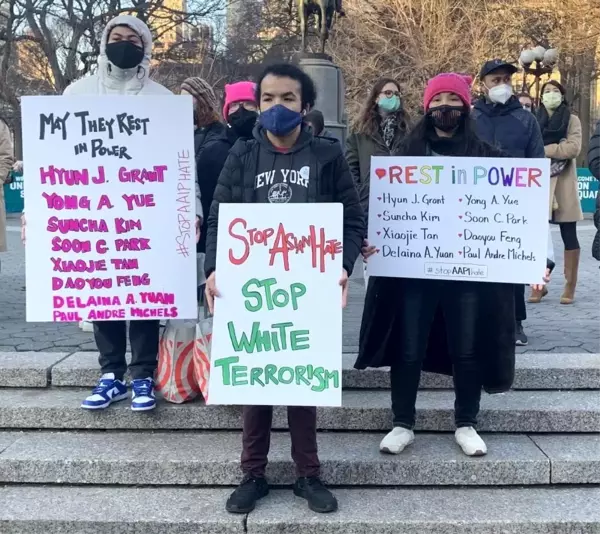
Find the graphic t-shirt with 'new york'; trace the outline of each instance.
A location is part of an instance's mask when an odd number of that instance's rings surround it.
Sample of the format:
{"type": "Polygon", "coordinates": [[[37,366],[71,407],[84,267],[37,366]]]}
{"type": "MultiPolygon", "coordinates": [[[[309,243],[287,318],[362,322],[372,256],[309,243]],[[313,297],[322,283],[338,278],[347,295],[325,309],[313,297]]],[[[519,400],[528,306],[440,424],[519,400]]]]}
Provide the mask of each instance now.
{"type": "Polygon", "coordinates": [[[261,147],[254,183],[256,203],[306,203],[308,199],[308,189],[311,171],[309,150],[303,149],[297,152],[273,147],[268,151],[261,147]]]}

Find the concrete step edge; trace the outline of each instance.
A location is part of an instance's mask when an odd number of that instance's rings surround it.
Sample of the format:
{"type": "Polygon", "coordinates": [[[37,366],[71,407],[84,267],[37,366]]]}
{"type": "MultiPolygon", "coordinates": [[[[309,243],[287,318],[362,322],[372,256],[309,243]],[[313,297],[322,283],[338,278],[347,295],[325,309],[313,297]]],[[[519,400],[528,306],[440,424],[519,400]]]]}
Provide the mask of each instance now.
{"type": "MultiPolygon", "coordinates": [[[[87,429],[157,430],[162,429],[192,430],[199,429],[232,430],[241,428],[241,409],[235,406],[205,406],[201,401],[176,406],[162,401],[153,413],[132,413],[126,400],[100,413],[90,413],[80,408],[81,401],[90,391],[83,389],[58,388],[53,389],[0,389],[0,429],[87,429]]],[[[566,432],[571,433],[589,433],[600,432],[600,404],[596,391],[513,391],[500,395],[483,395],[478,427],[482,431],[536,433],[566,432]]],[[[343,407],[319,408],[318,426],[320,430],[365,431],[388,431],[391,426],[390,392],[379,390],[356,390],[343,392],[343,407]]],[[[454,431],[454,393],[450,391],[420,391],[417,401],[417,430],[434,431],[454,431]]],[[[287,428],[287,416],[283,407],[276,407],[273,426],[276,430],[287,428]]]]}
{"type": "MultiPolygon", "coordinates": [[[[480,458],[468,458],[461,452],[452,434],[417,434],[415,442],[399,455],[384,455],[379,452],[379,443],[384,433],[320,433],[318,437],[319,454],[324,482],[337,486],[469,486],[538,485],[551,484],[600,484],[600,435],[556,435],[530,436],[519,434],[482,434],[488,448],[488,455],[480,458]]],[[[0,483],[127,485],[183,485],[206,486],[236,485],[240,480],[241,432],[168,432],[147,433],[143,436],[130,432],[114,432],[107,435],[85,432],[0,432],[0,483]]],[[[290,455],[291,445],[289,433],[272,434],[267,477],[274,485],[291,485],[294,481],[294,468],[290,455]]]]}
{"type": "Polygon", "coordinates": [[[289,534],[301,532],[305,534],[389,534],[396,532],[407,534],[465,534],[467,527],[469,534],[496,534],[510,532],[522,534],[538,534],[549,532],[556,534],[594,534],[600,530],[600,488],[527,488],[369,489],[361,488],[336,490],[335,494],[339,502],[339,510],[336,514],[319,515],[309,511],[304,500],[293,497],[291,490],[276,490],[259,502],[255,511],[249,515],[231,515],[224,511],[224,504],[231,491],[226,489],[9,486],[0,488],[0,528],[3,534],[93,534],[111,531],[133,534],[196,534],[200,532],[214,534],[289,534]]]}

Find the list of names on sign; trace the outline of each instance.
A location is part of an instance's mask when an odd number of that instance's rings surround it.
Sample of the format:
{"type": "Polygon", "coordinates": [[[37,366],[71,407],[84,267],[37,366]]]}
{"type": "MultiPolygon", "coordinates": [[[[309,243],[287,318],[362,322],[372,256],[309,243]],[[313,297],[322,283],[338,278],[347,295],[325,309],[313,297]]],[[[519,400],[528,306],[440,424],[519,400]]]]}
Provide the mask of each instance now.
{"type": "Polygon", "coordinates": [[[24,159],[28,177],[25,187],[25,205],[27,216],[26,264],[28,321],[133,320],[197,317],[195,229],[195,173],[191,98],[183,97],[130,97],[23,97],[24,159]]]}
{"type": "Polygon", "coordinates": [[[540,283],[545,272],[548,228],[548,202],[550,175],[549,159],[499,159],[431,157],[414,158],[373,157],[372,162],[369,208],[369,242],[377,247],[377,253],[369,259],[368,274],[377,276],[515,283],[540,283]]]}

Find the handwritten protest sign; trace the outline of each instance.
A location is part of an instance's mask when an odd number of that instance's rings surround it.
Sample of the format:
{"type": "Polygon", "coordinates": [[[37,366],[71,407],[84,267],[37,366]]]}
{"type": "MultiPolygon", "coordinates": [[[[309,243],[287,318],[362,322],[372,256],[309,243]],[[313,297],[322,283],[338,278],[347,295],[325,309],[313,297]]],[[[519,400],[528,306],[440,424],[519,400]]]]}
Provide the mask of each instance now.
{"type": "Polygon", "coordinates": [[[195,231],[195,173],[191,98],[170,96],[142,97],[24,97],[22,103],[24,142],[24,160],[27,171],[25,206],[27,217],[26,267],[28,321],[129,320],[197,317],[195,231]]]}
{"type": "Polygon", "coordinates": [[[341,204],[221,204],[219,216],[216,283],[222,297],[216,299],[212,342],[209,404],[256,405],[341,406],[342,319],[340,278],[342,271],[343,210],[341,204]]]}
{"type": "Polygon", "coordinates": [[[550,170],[548,159],[428,158],[373,157],[371,170],[369,213],[369,240],[379,250],[369,261],[367,274],[377,276],[463,280],[527,284],[541,282],[546,266],[550,170]]]}

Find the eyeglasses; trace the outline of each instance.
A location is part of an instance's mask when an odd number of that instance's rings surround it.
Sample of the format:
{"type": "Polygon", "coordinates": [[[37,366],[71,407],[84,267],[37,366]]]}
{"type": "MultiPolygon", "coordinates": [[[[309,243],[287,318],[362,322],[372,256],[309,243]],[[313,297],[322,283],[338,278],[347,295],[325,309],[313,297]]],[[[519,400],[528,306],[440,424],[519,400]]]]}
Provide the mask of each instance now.
{"type": "Polygon", "coordinates": [[[387,98],[392,98],[390,97],[396,96],[400,97],[400,93],[399,91],[385,90],[387,91],[382,91],[380,94],[385,96],[387,98]]]}
{"type": "Polygon", "coordinates": [[[229,109],[229,113],[233,113],[237,111],[242,107],[247,110],[250,111],[256,111],[257,107],[255,103],[253,102],[247,101],[243,101],[245,102],[235,102],[230,105],[229,109]]]}

